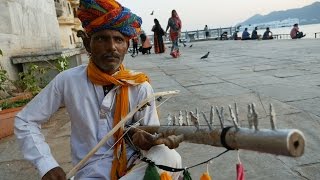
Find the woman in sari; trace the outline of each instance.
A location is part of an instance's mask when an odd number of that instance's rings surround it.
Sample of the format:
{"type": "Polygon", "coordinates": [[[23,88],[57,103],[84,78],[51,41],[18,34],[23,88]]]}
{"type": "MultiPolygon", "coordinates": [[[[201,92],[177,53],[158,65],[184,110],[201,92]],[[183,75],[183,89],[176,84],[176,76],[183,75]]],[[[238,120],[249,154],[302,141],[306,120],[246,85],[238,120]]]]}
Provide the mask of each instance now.
{"type": "Polygon", "coordinates": [[[154,19],[154,21],[155,25],[153,26],[152,30],[154,33],[154,49],[156,54],[160,53],[164,53],[165,51],[165,49],[163,41],[163,36],[165,33],[160,24],[158,20],[156,19],[154,19]]]}
{"type": "Polygon", "coordinates": [[[169,53],[175,57],[179,56],[178,38],[179,38],[181,31],[182,24],[180,19],[176,11],[177,10],[172,10],[172,12],[171,16],[168,21],[168,24],[166,28],[166,33],[170,26],[170,38],[172,42],[171,53],[169,53]]]}

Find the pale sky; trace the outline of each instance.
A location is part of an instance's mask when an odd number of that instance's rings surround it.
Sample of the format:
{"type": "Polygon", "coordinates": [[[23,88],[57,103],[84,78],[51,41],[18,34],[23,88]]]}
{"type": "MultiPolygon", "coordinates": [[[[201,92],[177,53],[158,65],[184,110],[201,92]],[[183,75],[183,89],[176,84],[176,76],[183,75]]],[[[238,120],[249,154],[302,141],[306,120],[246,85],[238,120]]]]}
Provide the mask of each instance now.
{"type": "Polygon", "coordinates": [[[143,23],[142,27],[146,32],[147,34],[151,34],[151,29],[153,25],[153,19],[157,18],[164,30],[167,24],[167,21],[171,14],[171,9],[176,9],[182,22],[182,31],[191,30],[203,29],[206,24],[211,28],[225,27],[229,27],[241,22],[256,14],[266,15],[273,11],[277,11],[303,7],[319,0],[218,0],[146,0],[118,0],[122,5],[128,7],[133,12],[141,17],[142,17],[143,23]],[[154,9],[154,15],[149,15],[154,9]]]}

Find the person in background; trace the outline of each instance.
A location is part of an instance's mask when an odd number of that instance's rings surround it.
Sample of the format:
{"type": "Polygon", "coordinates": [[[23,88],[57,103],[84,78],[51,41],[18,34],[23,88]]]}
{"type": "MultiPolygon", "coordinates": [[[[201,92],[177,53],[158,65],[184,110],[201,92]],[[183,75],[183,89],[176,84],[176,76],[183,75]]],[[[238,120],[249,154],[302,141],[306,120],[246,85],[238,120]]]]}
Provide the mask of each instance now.
{"type": "Polygon", "coordinates": [[[228,40],[228,33],[229,32],[225,31],[220,35],[220,40],[228,40]]]}
{"type": "Polygon", "coordinates": [[[204,29],[206,38],[210,37],[209,36],[209,29],[207,25],[206,24],[204,29]]]}
{"type": "Polygon", "coordinates": [[[163,53],[165,52],[165,48],[163,40],[163,35],[164,37],[165,33],[160,24],[158,20],[156,19],[154,19],[154,21],[155,25],[153,26],[152,30],[154,33],[154,50],[156,54],[163,53]]]}
{"type": "Polygon", "coordinates": [[[240,40],[242,38],[238,37],[238,31],[235,31],[232,36],[233,40],[240,40]]]}
{"type": "Polygon", "coordinates": [[[148,36],[144,33],[141,33],[140,36],[141,42],[142,44],[140,48],[139,47],[139,51],[144,55],[145,54],[151,54],[150,49],[151,51],[152,46],[150,42],[150,40],[148,36]]]}
{"type": "Polygon", "coordinates": [[[267,27],[265,33],[264,31],[263,38],[261,39],[266,40],[268,40],[273,39],[273,35],[272,32],[271,32],[269,27],[267,27]]]}
{"type": "MultiPolygon", "coordinates": [[[[179,54],[178,38],[179,38],[181,32],[182,24],[182,23],[176,11],[177,10],[172,10],[171,15],[171,16],[168,21],[168,23],[166,29],[166,33],[170,27],[170,38],[172,42],[172,45],[170,55],[177,54],[179,54]]],[[[179,55],[173,55],[176,57],[179,55]]]]}
{"type": "Polygon", "coordinates": [[[291,30],[290,35],[292,39],[299,39],[305,36],[306,35],[302,33],[304,32],[300,32],[299,29],[297,22],[296,24],[294,24],[292,29],[291,30]]]}
{"type": "Polygon", "coordinates": [[[242,34],[242,38],[240,39],[245,40],[250,40],[251,38],[250,37],[250,33],[248,33],[248,29],[246,27],[242,34]]]}
{"type": "MultiPolygon", "coordinates": [[[[74,166],[87,155],[128,113],[135,109],[140,102],[154,94],[147,75],[143,73],[131,71],[125,67],[123,62],[128,49],[130,39],[139,33],[142,19],[114,0],[80,0],[80,6],[78,10],[78,16],[86,33],[87,41],[83,41],[90,57],[89,63],[66,70],[59,74],[36,96],[18,113],[15,119],[15,133],[24,157],[37,167],[42,180],[66,180],[66,174],[55,159],[41,131],[41,124],[45,123],[61,106],[65,106],[70,118],[71,132],[70,139],[72,162],[74,166]]],[[[142,180],[149,164],[141,161],[137,155],[139,148],[146,150],[145,156],[158,164],[181,168],[181,157],[176,151],[164,145],[155,145],[151,135],[135,132],[132,136],[132,141],[138,148],[129,145],[128,141],[121,137],[125,134],[123,126],[79,169],[74,178],[76,180],[87,180],[91,179],[106,180],[142,180]]],[[[156,108],[155,97],[143,110],[136,112],[126,125],[132,124],[139,120],[141,125],[160,126],[156,108]]],[[[176,180],[180,174],[170,173],[177,176],[172,178],[176,180]]]]}
{"type": "Polygon", "coordinates": [[[138,51],[139,53],[138,48],[138,44],[139,40],[137,36],[136,35],[132,38],[133,50],[133,54],[131,55],[133,55],[137,54],[138,56],[138,51]]]}
{"type": "Polygon", "coordinates": [[[258,27],[254,27],[256,28],[252,31],[251,39],[254,40],[259,39],[259,37],[257,31],[258,27]]]}

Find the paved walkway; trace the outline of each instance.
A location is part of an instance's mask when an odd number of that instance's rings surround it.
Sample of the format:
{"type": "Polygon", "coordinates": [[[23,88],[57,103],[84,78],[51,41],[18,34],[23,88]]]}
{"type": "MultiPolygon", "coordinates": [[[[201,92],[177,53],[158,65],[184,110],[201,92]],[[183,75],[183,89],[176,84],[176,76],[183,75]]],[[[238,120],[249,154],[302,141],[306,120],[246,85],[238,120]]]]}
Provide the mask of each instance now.
{"type": "MultiPolygon", "coordinates": [[[[166,124],[166,118],[169,113],[178,115],[179,110],[194,110],[198,108],[208,114],[210,109],[210,105],[226,106],[237,102],[239,106],[241,124],[247,127],[246,115],[248,103],[255,102],[260,119],[260,128],[270,128],[269,121],[266,113],[269,103],[273,104],[276,109],[278,125],[279,128],[298,128],[304,133],[306,140],[305,154],[299,158],[292,158],[246,151],[241,151],[240,156],[246,170],[246,179],[298,179],[320,179],[320,119],[320,39],[303,39],[297,40],[245,41],[210,41],[190,43],[185,47],[181,47],[182,57],[173,60],[167,53],[159,55],[153,54],[133,58],[128,55],[125,63],[128,67],[145,72],[151,77],[151,83],[156,91],[175,90],[177,89],[181,91],[180,95],[170,99],[158,109],[162,124],[166,124]],[[200,61],[200,57],[209,51],[209,58],[200,61]],[[192,49],[188,46],[193,44],[192,49]]],[[[37,171],[27,162],[23,160],[14,137],[10,137],[0,140],[0,179],[37,179],[37,171]]],[[[66,171],[71,170],[69,142],[70,126],[67,113],[62,107],[51,119],[44,130],[54,155],[66,171]]],[[[189,166],[208,159],[223,151],[223,148],[216,148],[211,146],[182,143],[178,149],[183,158],[183,166],[189,166]]],[[[237,152],[230,152],[213,161],[209,166],[209,171],[213,179],[226,180],[235,179],[236,175],[235,166],[237,162],[237,152]]],[[[206,164],[190,170],[193,179],[199,179],[201,173],[206,171],[206,164]]]]}

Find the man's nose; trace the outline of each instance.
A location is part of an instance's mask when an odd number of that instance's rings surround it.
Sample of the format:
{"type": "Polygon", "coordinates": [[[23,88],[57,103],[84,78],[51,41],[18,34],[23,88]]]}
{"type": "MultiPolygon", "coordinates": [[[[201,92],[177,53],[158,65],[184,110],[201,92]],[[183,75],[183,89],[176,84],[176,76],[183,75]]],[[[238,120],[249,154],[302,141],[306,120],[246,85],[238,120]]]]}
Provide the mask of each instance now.
{"type": "Polygon", "coordinates": [[[114,40],[112,39],[111,39],[107,41],[106,46],[105,46],[108,51],[115,51],[116,49],[116,44],[114,40]]]}

